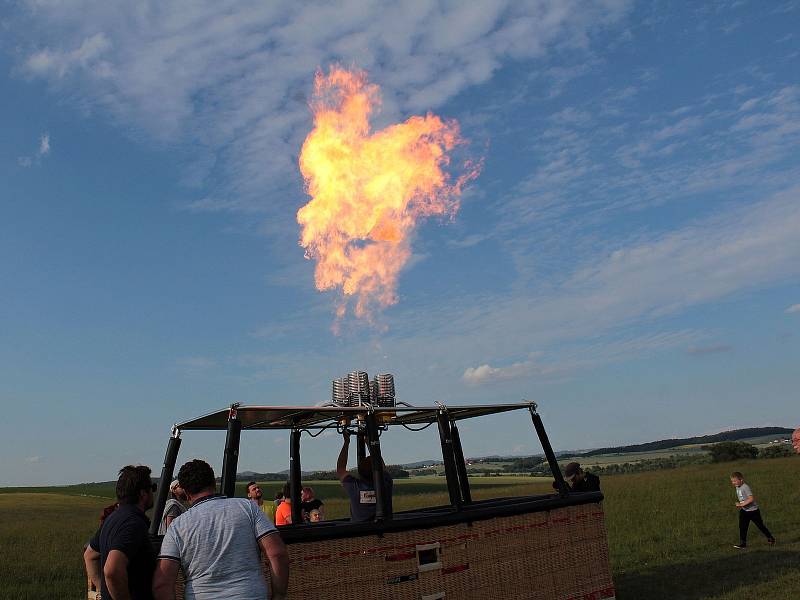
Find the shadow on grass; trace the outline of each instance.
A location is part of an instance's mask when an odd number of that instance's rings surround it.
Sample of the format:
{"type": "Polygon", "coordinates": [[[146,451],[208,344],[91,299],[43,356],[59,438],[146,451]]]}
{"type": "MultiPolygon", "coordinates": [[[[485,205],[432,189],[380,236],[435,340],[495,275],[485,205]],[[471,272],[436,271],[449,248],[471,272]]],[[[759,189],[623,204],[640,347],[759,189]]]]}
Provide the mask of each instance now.
{"type": "Polygon", "coordinates": [[[666,565],[637,571],[617,574],[614,579],[618,600],[639,600],[645,598],[649,600],[700,600],[718,597],[744,586],[768,583],[780,577],[788,571],[795,569],[800,562],[800,551],[764,548],[756,550],[738,551],[730,556],[704,561],[666,565]]]}

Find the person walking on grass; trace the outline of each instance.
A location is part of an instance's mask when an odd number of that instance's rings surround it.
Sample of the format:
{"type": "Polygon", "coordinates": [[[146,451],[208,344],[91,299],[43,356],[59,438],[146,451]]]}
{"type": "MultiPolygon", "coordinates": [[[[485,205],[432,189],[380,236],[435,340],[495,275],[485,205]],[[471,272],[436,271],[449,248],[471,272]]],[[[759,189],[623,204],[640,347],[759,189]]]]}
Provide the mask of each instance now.
{"type": "Polygon", "coordinates": [[[178,481],[188,497],[191,507],[172,522],[163,539],[153,580],[153,592],[156,600],[175,600],[175,581],[182,566],[185,577],[185,600],[236,600],[267,599],[268,595],[260,552],[262,551],[269,562],[271,573],[272,600],[286,600],[289,572],[288,553],[276,528],[253,501],[243,498],[230,498],[216,494],[216,482],[212,466],[201,460],[194,460],[182,465],[178,475],[178,481]]]}
{"type": "Polygon", "coordinates": [[[735,487],[738,500],[735,505],[739,510],[739,519],[740,543],[733,546],[738,549],[745,549],[747,546],[747,535],[750,522],[752,521],[767,538],[768,544],[772,545],[775,544],[775,539],[763,522],[759,507],[755,500],[753,493],[749,485],[745,483],[742,473],[737,471],[732,473],[730,478],[731,484],[735,487]]]}
{"type": "Polygon", "coordinates": [[[156,487],[151,480],[149,467],[132,465],[121,468],[116,486],[116,496],[120,505],[104,519],[101,527],[89,543],[83,555],[87,572],[94,585],[100,588],[102,599],[123,600],[149,600],[153,598],[151,585],[156,559],[148,537],[149,521],[144,512],[153,506],[156,487]]]}

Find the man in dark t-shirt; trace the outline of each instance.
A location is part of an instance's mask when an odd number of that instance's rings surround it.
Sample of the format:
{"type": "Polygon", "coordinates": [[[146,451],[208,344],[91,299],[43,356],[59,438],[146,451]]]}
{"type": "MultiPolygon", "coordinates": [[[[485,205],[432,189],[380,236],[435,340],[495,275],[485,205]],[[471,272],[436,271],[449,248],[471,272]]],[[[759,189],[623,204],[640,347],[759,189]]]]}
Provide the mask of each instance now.
{"type": "MultiPolygon", "coordinates": [[[[343,445],[337,461],[337,474],[350,500],[351,522],[367,522],[375,519],[377,505],[372,467],[372,458],[368,456],[359,461],[357,478],[350,475],[347,469],[347,462],[349,446],[349,433],[345,433],[343,445]]],[[[387,509],[392,512],[392,503],[393,481],[388,472],[384,471],[384,488],[386,492],[387,509]]]]}
{"type": "Polygon", "coordinates": [[[152,579],[157,559],[148,539],[149,521],[144,512],[153,506],[155,487],[150,478],[150,469],[145,466],[127,466],[121,469],[116,488],[119,507],[105,519],[101,527],[89,543],[84,554],[87,571],[94,584],[99,584],[102,599],[127,598],[134,600],[152,600],[152,579]]]}
{"type": "Polygon", "coordinates": [[[570,487],[570,491],[577,492],[600,491],[600,481],[599,477],[589,472],[585,472],[577,462],[571,462],[566,467],[564,473],[564,478],[570,487]]]}

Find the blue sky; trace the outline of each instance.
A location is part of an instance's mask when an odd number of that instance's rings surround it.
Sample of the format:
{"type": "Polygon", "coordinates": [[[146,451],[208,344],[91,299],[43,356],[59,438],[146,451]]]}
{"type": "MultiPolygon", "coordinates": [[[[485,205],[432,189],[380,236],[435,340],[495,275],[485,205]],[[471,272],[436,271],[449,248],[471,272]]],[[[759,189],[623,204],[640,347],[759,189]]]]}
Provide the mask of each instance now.
{"type": "MultiPolygon", "coordinates": [[[[0,5],[0,400],[5,416],[0,425],[0,486],[110,480],[123,463],[160,464],[171,424],[237,402],[311,405],[327,398],[331,379],[353,369],[395,373],[399,398],[418,404],[537,400],[556,448],[581,448],[716,431],[734,426],[799,425],[800,339],[800,4],[794,2],[637,3],[620,1],[440,2],[375,3],[107,2],[33,0],[0,5]],[[427,220],[415,233],[413,257],[399,279],[399,303],[381,312],[374,326],[347,318],[338,337],[330,331],[337,295],[314,290],[313,264],[303,258],[295,212],[307,202],[296,158],[312,123],[308,106],[315,70],[337,62],[365,69],[383,93],[376,128],[428,111],[458,120],[472,152],[485,157],[483,172],[468,186],[455,221],[427,220]]],[[[461,432],[467,455],[539,452],[529,421],[499,416],[467,425],[461,432]]],[[[285,434],[245,434],[239,468],[268,471],[287,467],[288,442],[285,434]]],[[[437,457],[436,437],[429,432],[384,437],[386,459],[400,462],[437,457]]],[[[180,458],[206,457],[219,469],[223,435],[188,433],[180,458]]],[[[304,468],[331,468],[338,441],[329,436],[304,443],[304,468]]]]}

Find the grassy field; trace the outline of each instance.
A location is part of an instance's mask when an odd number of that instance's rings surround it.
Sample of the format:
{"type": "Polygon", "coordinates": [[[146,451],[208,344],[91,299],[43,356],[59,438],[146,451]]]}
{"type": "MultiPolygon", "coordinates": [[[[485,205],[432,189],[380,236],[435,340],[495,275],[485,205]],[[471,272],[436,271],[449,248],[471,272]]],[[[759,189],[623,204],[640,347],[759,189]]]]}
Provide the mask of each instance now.
{"type": "MultiPolygon", "coordinates": [[[[673,470],[604,477],[603,482],[612,566],[618,597],[623,600],[767,600],[797,597],[800,589],[800,486],[797,482],[800,469],[800,459],[792,458],[715,465],[699,465],[673,470]],[[728,481],[729,472],[735,468],[744,472],[762,506],[765,521],[779,541],[775,547],[768,547],[760,533],[753,528],[748,551],[737,551],[731,547],[738,539],[734,492],[728,481]]],[[[83,598],[81,547],[96,527],[99,510],[110,502],[97,487],[7,489],[0,492],[0,599],[83,598]]],[[[417,478],[398,482],[394,501],[396,510],[447,503],[441,478],[417,478]]],[[[475,478],[472,495],[481,498],[543,492],[550,482],[532,478],[502,477],[498,478],[475,478]]],[[[338,482],[313,482],[317,495],[325,500],[329,517],[345,516],[348,507],[338,482]]],[[[274,491],[280,484],[264,483],[265,493],[274,491]]]]}

